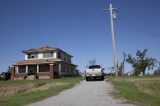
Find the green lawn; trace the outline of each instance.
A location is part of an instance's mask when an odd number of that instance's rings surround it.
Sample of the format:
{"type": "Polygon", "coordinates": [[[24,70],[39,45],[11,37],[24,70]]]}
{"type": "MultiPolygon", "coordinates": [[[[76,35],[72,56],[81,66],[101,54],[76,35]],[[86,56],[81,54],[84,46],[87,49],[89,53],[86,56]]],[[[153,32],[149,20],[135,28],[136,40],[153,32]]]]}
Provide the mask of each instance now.
{"type": "Polygon", "coordinates": [[[111,77],[113,78],[108,78],[113,84],[115,88],[118,92],[117,94],[116,92],[116,96],[118,97],[122,97],[125,98],[134,103],[144,106],[160,106],[160,78],[156,77],[127,77],[115,78],[111,77]]]}
{"type": "MultiPolygon", "coordinates": [[[[19,92],[16,93],[16,94],[8,96],[0,97],[0,106],[19,106],[33,102],[44,99],[44,98],[55,95],[62,91],[66,89],[68,89],[72,87],[76,84],[80,82],[80,81],[84,79],[80,77],[74,77],[70,78],[65,78],[50,80],[35,80],[31,81],[27,80],[7,81],[0,81],[0,89],[5,87],[7,88],[11,86],[20,86],[29,84],[33,84],[35,86],[31,86],[34,88],[32,89],[37,88],[47,84],[51,84],[56,86],[52,86],[47,89],[43,90],[39,89],[41,90],[29,91],[30,92],[23,90],[25,91],[19,92]]],[[[29,87],[28,89],[30,89],[29,87]]]]}

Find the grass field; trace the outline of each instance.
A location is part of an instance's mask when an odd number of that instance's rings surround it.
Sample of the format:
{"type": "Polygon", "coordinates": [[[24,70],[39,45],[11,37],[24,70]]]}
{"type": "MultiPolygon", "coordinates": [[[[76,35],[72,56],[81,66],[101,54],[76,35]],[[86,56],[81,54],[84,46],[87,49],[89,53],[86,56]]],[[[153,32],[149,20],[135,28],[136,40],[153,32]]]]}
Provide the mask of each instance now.
{"type": "Polygon", "coordinates": [[[115,78],[111,77],[113,78],[108,78],[113,84],[116,90],[119,91],[113,96],[125,98],[129,100],[129,101],[137,104],[143,106],[160,106],[160,77],[125,77],[115,78]]]}
{"type": "Polygon", "coordinates": [[[33,102],[43,99],[50,96],[55,95],[62,91],[66,89],[68,89],[72,87],[78,83],[82,80],[84,80],[80,77],[74,77],[72,78],[65,78],[50,80],[26,80],[8,81],[0,81],[0,93],[1,91],[0,100],[0,106],[19,106],[33,102]],[[3,94],[2,92],[3,90],[3,94]]]}

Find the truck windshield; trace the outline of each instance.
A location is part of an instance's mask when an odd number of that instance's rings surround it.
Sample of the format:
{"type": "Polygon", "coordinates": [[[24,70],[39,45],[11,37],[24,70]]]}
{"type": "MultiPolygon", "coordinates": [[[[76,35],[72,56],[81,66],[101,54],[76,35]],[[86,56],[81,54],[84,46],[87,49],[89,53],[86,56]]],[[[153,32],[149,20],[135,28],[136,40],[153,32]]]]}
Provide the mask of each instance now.
{"type": "Polygon", "coordinates": [[[100,65],[91,65],[93,66],[89,66],[89,69],[101,68],[100,65]]]}

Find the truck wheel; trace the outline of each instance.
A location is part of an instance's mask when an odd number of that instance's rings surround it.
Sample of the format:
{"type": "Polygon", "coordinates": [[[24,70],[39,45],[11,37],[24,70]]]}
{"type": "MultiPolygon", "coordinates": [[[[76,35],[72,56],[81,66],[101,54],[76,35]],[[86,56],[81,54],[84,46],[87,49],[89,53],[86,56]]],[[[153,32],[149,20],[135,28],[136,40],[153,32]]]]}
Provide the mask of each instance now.
{"type": "Polygon", "coordinates": [[[103,77],[102,75],[101,80],[104,81],[104,76],[103,77]]]}
{"type": "Polygon", "coordinates": [[[89,81],[89,79],[90,78],[86,77],[86,81],[89,81]]]}

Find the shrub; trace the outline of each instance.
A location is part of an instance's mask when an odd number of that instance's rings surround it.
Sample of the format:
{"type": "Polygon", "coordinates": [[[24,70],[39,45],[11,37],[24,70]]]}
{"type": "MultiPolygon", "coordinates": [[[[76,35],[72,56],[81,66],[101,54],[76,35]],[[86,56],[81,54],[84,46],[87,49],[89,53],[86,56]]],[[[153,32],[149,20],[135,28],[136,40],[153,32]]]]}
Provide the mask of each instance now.
{"type": "Polygon", "coordinates": [[[160,75],[160,69],[154,71],[154,75],[160,75]]]}

